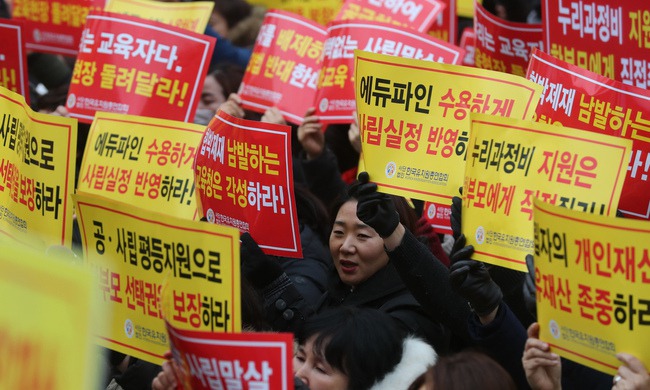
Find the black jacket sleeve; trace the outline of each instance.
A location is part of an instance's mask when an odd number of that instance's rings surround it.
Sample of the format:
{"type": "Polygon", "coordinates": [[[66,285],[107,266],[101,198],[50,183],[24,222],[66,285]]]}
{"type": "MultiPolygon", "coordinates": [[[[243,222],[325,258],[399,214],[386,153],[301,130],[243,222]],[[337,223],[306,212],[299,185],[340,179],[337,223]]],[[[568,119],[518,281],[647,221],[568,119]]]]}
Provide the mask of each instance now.
{"type": "Polygon", "coordinates": [[[389,253],[390,260],[397,270],[404,283],[415,298],[435,321],[442,322],[451,330],[454,338],[453,343],[461,345],[469,342],[469,335],[467,329],[467,322],[471,313],[467,301],[453,292],[449,279],[449,271],[422,243],[418,241],[412,233],[406,230],[405,235],[400,245],[389,253]]]}

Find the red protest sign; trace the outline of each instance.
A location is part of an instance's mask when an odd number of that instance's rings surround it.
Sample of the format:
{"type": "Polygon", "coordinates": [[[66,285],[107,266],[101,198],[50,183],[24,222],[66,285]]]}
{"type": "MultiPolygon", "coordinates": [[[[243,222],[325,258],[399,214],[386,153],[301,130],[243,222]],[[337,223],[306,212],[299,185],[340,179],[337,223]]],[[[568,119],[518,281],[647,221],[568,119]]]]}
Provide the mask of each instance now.
{"type": "Polygon", "coordinates": [[[322,26],[303,17],[283,11],[268,11],[259,34],[239,92],[243,107],[263,113],[267,108],[275,106],[280,110],[286,120],[298,124],[302,123],[305,112],[313,105],[320,68],[321,55],[327,32],[322,26]],[[301,99],[291,99],[299,95],[301,99]]]}
{"type": "Polygon", "coordinates": [[[219,333],[192,331],[179,329],[166,322],[173,356],[182,374],[181,381],[183,388],[201,390],[235,388],[244,390],[263,389],[277,389],[290,390],[294,388],[292,363],[293,349],[293,335],[288,333],[219,333]]]}
{"type": "Polygon", "coordinates": [[[391,24],[411,28],[423,33],[428,31],[434,22],[437,16],[445,7],[444,2],[437,0],[346,0],[334,21],[353,20],[360,20],[391,24]]]}
{"type": "Polygon", "coordinates": [[[614,3],[608,0],[576,1],[546,1],[543,5],[544,44],[547,52],[553,56],[568,63],[586,69],[603,76],[645,89],[650,89],[650,10],[647,3],[634,0],[619,0],[614,3]]]}
{"type": "Polygon", "coordinates": [[[458,19],[456,13],[456,0],[440,0],[444,5],[444,9],[436,17],[428,31],[428,34],[441,40],[454,44],[457,42],[458,24],[458,19]]]}
{"type": "Polygon", "coordinates": [[[463,65],[470,66],[475,66],[476,35],[474,28],[468,27],[463,30],[460,41],[459,46],[466,50],[466,54],[463,60],[463,65]]]}
{"type": "Polygon", "coordinates": [[[216,39],[207,36],[161,23],[119,14],[101,12],[88,15],[73,73],[66,105],[72,117],[90,123],[96,111],[145,116],[190,122],[193,118],[216,39]]]}
{"type": "Polygon", "coordinates": [[[475,43],[475,67],[504,72],[524,77],[529,57],[533,49],[538,48],[543,50],[542,35],[542,26],[538,24],[530,24],[510,22],[496,17],[490,13],[481,4],[476,3],[474,26],[476,36],[475,43]]]}
{"type": "Polygon", "coordinates": [[[332,22],[328,29],[328,35],[323,52],[323,62],[318,84],[318,88],[315,100],[316,113],[322,123],[351,123],[353,119],[353,112],[356,106],[355,101],[353,72],[354,68],[354,50],[358,49],[369,52],[450,64],[461,64],[465,52],[462,48],[421,33],[390,25],[373,22],[349,21],[332,22]]]}
{"type": "Polygon", "coordinates": [[[12,18],[25,21],[26,31],[26,46],[28,50],[73,56],[77,54],[79,42],[86,17],[92,11],[102,11],[104,4],[104,0],[57,0],[53,1],[35,0],[13,0],[12,18]]]}
{"type": "Polygon", "coordinates": [[[17,93],[23,96],[29,106],[29,93],[26,56],[23,23],[17,21],[11,20],[0,19],[0,42],[2,42],[0,49],[0,86],[17,93]]]}
{"type": "Polygon", "coordinates": [[[452,234],[452,231],[450,225],[451,208],[450,204],[445,205],[435,202],[426,201],[424,205],[423,210],[423,215],[437,233],[452,234]]]}
{"type": "Polygon", "coordinates": [[[624,84],[559,60],[540,51],[534,51],[528,69],[527,78],[545,87],[536,112],[537,121],[581,129],[609,135],[616,135],[633,140],[633,148],[618,208],[626,217],[650,219],[650,113],[650,91],[624,84]]]}
{"type": "Polygon", "coordinates": [[[207,127],[197,152],[194,166],[196,191],[199,198],[199,211],[209,222],[236,227],[243,232],[249,232],[265,253],[288,257],[301,258],[302,254],[293,187],[293,175],[290,151],[290,141],[291,131],[289,126],[266,123],[235,118],[220,110],[207,127]]]}

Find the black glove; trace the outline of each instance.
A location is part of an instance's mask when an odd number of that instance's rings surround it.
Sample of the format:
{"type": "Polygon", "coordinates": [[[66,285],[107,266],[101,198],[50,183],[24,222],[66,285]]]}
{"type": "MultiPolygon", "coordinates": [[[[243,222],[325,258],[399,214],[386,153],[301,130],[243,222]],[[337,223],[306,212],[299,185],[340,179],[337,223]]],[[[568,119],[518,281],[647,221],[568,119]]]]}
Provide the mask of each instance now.
{"type": "Polygon", "coordinates": [[[535,274],[535,270],[534,259],[533,255],[528,254],[526,257],[526,264],[529,272],[525,276],[523,287],[523,292],[524,300],[526,307],[536,319],[536,295],[535,274]]]}
{"type": "Polygon", "coordinates": [[[248,232],[241,234],[241,247],[240,251],[241,259],[241,271],[245,278],[256,288],[262,288],[268,285],[282,275],[284,271],[276,259],[263,253],[261,249],[248,232]]]}
{"type": "Polygon", "coordinates": [[[358,177],[360,183],[356,189],[356,197],[358,201],[357,208],[357,217],[363,222],[374,229],[382,238],[390,236],[395,230],[399,223],[399,215],[393,202],[389,195],[383,193],[377,192],[377,185],[374,183],[369,183],[369,175],[365,172],[361,172],[358,177]]]}
{"type": "Polygon", "coordinates": [[[470,257],[474,250],[473,246],[464,246],[466,241],[465,236],[461,234],[456,241],[450,257],[451,262],[450,273],[450,282],[454,291],[467,300],[476,314],[482,316],[489,314],[501,303],[503,296],[502,291],[492,279],[484,263],[470,259],[470,257]]]}
{"type": "MultiPolygon", "coordinates": [[[[457,196],[453,196],[452,199],[450,223],[454,238],[458,238],[461,233],[461,222],[462,202],[462,198],[457,196]]],[[[462,188],[461,186],[460,191],[462,195],[462,188]]]]}

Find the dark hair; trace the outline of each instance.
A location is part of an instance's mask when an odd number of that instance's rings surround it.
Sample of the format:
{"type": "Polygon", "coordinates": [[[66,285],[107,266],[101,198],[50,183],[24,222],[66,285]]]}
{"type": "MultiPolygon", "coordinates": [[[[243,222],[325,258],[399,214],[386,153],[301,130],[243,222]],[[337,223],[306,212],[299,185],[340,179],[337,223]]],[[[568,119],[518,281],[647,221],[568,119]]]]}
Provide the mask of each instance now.
{"type": "Polygon", "coordinates": [[[516,390],[516,387],[511,377],[504,368],[486,354],[474,351],[464,351],[447,356],[441,357],[435,365],[431,369],[433,372],[433,377],[434,389],[457,390],[472,390],[476,389],[491,390],[516,390]]]}
{"type": "Polygon", "coordinates": [[[244,76],[245,71],[239,66],[228,63],[222,63],[213,68],[209,75],[212,75],[222,88],[224,96],[227,100],[231,93],[237,93],[244,76]]]}
{"type": "Polygon", "coordinates": [[[215,0],[213,12],[220,14],[224,18],[229,29],[236,25],[251,14],[252,10],[252,6],[245,0],[215,0]]]}
{"type": "Polygon", "coordinates": [[[393,319],[387,314],[374,309],[349,306],[344,306],[326,310],[307,319],[303,327],[296,335],[300,344],[304,344],[310,337],[315,336],[313,353],[321,357],[331,366],[347,375],[348,379],[348,388],[361,390],[370,388],[374,383],[384,378],[401,360],[403,351],[403,334],[393,319]]]}
{"type": "Polygon", "coordinates": [[[243,273],[240,277],[241,317],[242,328],[246,328],[245,330],[260,332],[272,330],[266,320],[261,296],[259,294],[253,287],[243,273]]]}
{"type": "Polygon", "coordinates": [[[330,232],[330,223],[327,211],[321,200],[317,197],[303,185],[299,183],[294,183],[294,192],[296,203],[297,216],[300,223],[308,226],[313,230],[324,245],[328,245],[328,241],[330,232]]]}

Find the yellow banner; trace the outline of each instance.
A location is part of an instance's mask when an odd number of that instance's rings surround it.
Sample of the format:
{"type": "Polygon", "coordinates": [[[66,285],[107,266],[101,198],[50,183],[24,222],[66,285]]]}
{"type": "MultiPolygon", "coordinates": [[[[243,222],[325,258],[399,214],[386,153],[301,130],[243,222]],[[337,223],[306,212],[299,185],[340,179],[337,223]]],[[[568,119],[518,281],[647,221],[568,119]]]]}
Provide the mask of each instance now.
{"type": "Polygon", "coordinates": [[[0,233],[40,249],[53,245],[71,246],[72,216],[72,204],[69,196],[74,190],[74,175],[77,133],[77,121],[74,119],[34,112],[29,107],[22,96],[0,86],[0,233]]]}
{"type": "Polygon", "coordinates": [[[539,198],[549,203],[575,210],[610,216],[615,215],[625,176],[632,144],[631,140],[534,122],[476,114],[472,114],[472,128],[468,147],[463,194],[462,229],[467,237],[467,242],[475,247],[474,259],[502,266],[525,271],[525,255],[533,253],[532,214],[534,198],[539,198]]]}
{"type": "Polygon", "coordinates": [[[160,307],[161,293],[164,280],[171,280],[173,303],[167,318],[175,327],[192,330],[231,332],[241,332],[239,231],[235,228],[174,218],[96,196],[78,193],[74,198],[82,234],[85,260],[100,281],[96,287],[102,295],[101,307],[112,314],[110,329],[98,336],[101,345],[160,365],[169,345],[160,307]]]}
{"type": "Polygon", "coordinates": [[[521,77],[502,73],[454,65],[449,65],[370,53],[357,50],[355,54],[355,95],[365,164],[371,180],[377,183],[380,191],[422,200],[450,204],[452,196],[458,195],[458,188],[462,187],[467,144],[470,127],[469,112],[482,112],[493,115],[531,119],[543,88],[521,77]]]}
{"type": "Polygon", "coordinates": [[[269,9],[277,9],[291,12],[312,20],[324,26],[333,20],[338,13],[343,3],[343,0],[254,0],[249,3],[266,6],[269,9]]]}
{"type": "Polygon", "coordinates": [[[646,367],[650,367],[650,303],[650,223],[646,221],[604,217],[570,210],[535,200],[534,224],[535,238],[535,271],[538,320],[540,324],[540,339],[550,344],[553,352],[590,367],[613,375],[621,364],[614,355],[620,352],[629,353],[640,359],[646,367]]]}
{"type": "Polygon", "coordinates": [[[197,219],[196,200],[192,165],[205,128],[205,126],[161,119],[101,112],[97,112],[90,129],[78,181],[78,191],[102,196],[152,211],[161,212],[167,215],[188,219],[197,219]]]}
{"type": "MultiPolygon", "coordinates": [[[[456,0],[457,8],[456,14],[461,17],[470,18],[474,18],[474,12],[475,8],[474,1],[476,0],[456,0]]],[[[482,3],[482,0],[477,2],[482,3]]]]}
{"type": "Polygon", "coordinates": [[[61,390],[98,388],[97,369],[101,362],[97,361],[99,354],[93,344],[91,333],[102,321],[93,293],[91,275],[81,266],[75,266],[59,259],[47,258],[42,251],[36,251],[10,241],[4,241],[0,246],[0,294],[3,298],[0,316],[0,389],[48,389],[61,390]]]}
{"type": "Polygon", "coordinates": [[[138,17],[149,20],[153,20],[192,31],[198,33],[204,33],[206,27],[210,19],[214,5],[214,1],[200,1],[171,3],[152,0],[106,0],[105,11],[138,17]]]}

